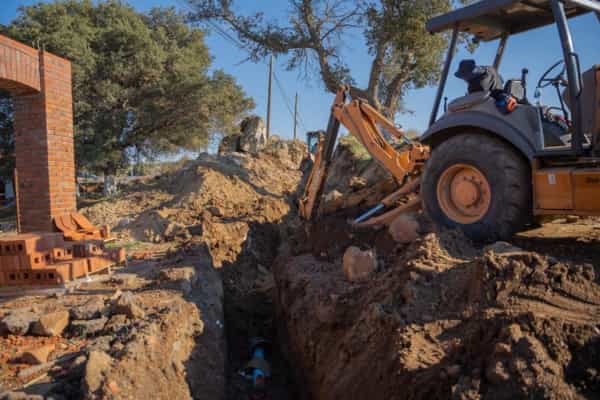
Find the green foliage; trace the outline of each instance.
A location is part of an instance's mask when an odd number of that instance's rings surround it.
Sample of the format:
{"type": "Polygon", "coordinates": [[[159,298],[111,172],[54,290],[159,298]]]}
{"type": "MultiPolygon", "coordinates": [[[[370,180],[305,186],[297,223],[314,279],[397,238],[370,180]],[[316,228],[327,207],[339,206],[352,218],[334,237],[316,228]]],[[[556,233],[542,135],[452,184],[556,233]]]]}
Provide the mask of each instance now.
{"type": "Polygon", "coordinates": [[[365,31],[370,53],[374,57],[373,68],[378,78],[378,88],[372,92],[373,101],[377,104],[389,115],[393,115],[401,106],[400,100],[409,89],[420,88],[436,83],[439,77],[447,43],[447,37],[443,35],[431,35],[427,33],[425,27],[428,20],[434,15],[447,12],[451,9],[451,0],[410,0],[406,1],[382,0],[370,5],[367,10],[367,27],[365,31]]]}
{"type": "Polygon", "coordinates": [[[372,159],[371,155],[369,153],[365,147],[361,144],[357,138],[351,135],[348,135],[340,137],[339,142],[341,145],[346,146],[357,159],[361,161],[368,161],[372,159]]]}
{"type": "MultiPolygon", "coordinates": [[[[195,9],[193,20],[214,20],[222,22],[237,33],[238,39],[248,51],[252,59],[259,59],[271,54],[286,55],[289,69],[317,68],[325,88],[335,93],[341,84],[349,84],[353,95],[368,99],[371,104],[392,119],[402,108],[402,98],[410,88],[422,88],[438,80],[448,40],[448,35],[430,35],[425,28],[426,22],[433,16],[450,10],[455,2],[451,0],[340,0],[289,0],[288,22],[267,22],[262,13],[251,15],[240,15],[235,9],[234,0],[187,0],[195,9]],[[352,74],[353,69],[342,60],[343,50],[349,43],[353,43],[358,32],[362,32],[371,56],[367,88],[354,87],[354,83],[361,80],[352,74]]],[[[472,0],[459,0],[461,4],[472,0]]]]}
{"type": "Polygon", "coordinates": [[[0,93],[0,177],[12,179],[15,162],[14,153],[13,126],[13,121],[12,117],[13,111],[13,105],[10,96],[6,93],[0,93]]]}
{"type": "Polygon", "coordinates": [[[114,173],[125,166],[130,159],[151,158],[184,150],[198,151],[204,148],[214,133],[227,134],[235,130],[238,122],[254,104],[230,76],[221,71],[209,72],[211,57],[205,44],[203,31],[186,25],[183,17],[172,9],[156,8],[145,14],[139,13],[122,1],[58,0],[53,3],[43,3],[19,9],[20,15],[2,33],[27,44],[38,43],[47,50],[71,60],[73,67],[73,86],[77,160],[79,168],[106,173],[114,173]]]}

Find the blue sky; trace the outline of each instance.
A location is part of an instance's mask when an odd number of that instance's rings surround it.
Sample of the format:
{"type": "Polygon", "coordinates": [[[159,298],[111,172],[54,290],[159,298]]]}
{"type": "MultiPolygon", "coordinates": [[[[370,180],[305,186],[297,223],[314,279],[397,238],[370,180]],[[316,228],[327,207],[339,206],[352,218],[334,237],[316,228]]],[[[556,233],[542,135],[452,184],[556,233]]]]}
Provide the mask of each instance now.
{"type": "MultiPolygon", "coordinates": [[[[519,77],[522,67],[530,69],[530,100],[533,93],[533,86],[545,69],[562,57],[556,27],[550,26],[510,38],[500,71],[504,78],[519,77]]],[[[306,130],[323,129],[326,125],[333,96],[324,90],[316,70],[307,77],[302,77],[296,72],[285,71],[285,59],[281,58],[276,61],[276,73],[293,107],[293,96],[297,91],[300,97],[299,106],[302,123],[299,127],[299,135],[303,136],[306,130]]],[[[244,52],[216,34],[208,36],[207,42],[214,60],[214,68],[221,68],[235,77],[249,95],[255,99],[257,106],[254,112],[266,117],[267,79],[267,66],[263,63],[242,62],[247,57],[244,52]]],[[[580,55],[583,70],[596,63],[600,63],[600,25],[594,15],[588,15],[570,20],[576,50],[580,55]]],[[[423,132],[426,128],[435,93],[435,87],[410,91],[405,98],[406,107],[413,113],[398,116],[396,122],[406,128],[413,128],[423,132]]],[[[371,59],[367,53],[360,34],[352,34],[345,41],[343,52],[345,60],[359,84],[366,83],[371,59]]],[[[290,139],[293,133],[293,121],[278,87],[274,85],[272,132],[290,139]]],[[[257,1],[237,0],[237,10],[249,13],[261,10],[271,20],[286,20],[287,2],[279,0],[263,0],[257,1]]],[[[464,58],[473,58],[484,66],[492,63],[497,43],[481,44],[473,56],[462,49],[455,59],[451,71],[455,71],[460,60],[464,58]]],[[[34,4],[38,0],[3,0],[0,12],[0,23],[7,24],[15,17],[19,6],[34,4]]],[[[177,0],[129,0],[130,4],[143,12],[154,6],[174,6],[181,9],[181,2],[177,0]]],[[[446,93],[450,99],[462,95],[466,90],[466,84],[450,75],[446,93]]],[[[556,96],[549,90],[545,90],[543,98],[549,102],[556,96]]]]}

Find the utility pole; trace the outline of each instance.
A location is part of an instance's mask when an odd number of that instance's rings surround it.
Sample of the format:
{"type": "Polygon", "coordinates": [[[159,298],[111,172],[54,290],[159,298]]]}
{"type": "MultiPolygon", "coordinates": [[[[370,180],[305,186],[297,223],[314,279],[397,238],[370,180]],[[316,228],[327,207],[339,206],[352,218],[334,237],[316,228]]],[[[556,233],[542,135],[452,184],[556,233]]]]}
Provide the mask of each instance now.
{"type": "Polygon", "coordinates": [[[272,87],[273,65],[273,57],[271,54],[269,64],[268,93],[267,116],[266,134],[268,139],[270,137],[271,117],[272,92],[272,87]]]}
{"type": "Polygon", "coordinates": [[[297,139],[297,135],[298,113],[298,92],[296,92],[295,98],[294,117],[294,130],[293,139],[295,140],[297,139]]]}

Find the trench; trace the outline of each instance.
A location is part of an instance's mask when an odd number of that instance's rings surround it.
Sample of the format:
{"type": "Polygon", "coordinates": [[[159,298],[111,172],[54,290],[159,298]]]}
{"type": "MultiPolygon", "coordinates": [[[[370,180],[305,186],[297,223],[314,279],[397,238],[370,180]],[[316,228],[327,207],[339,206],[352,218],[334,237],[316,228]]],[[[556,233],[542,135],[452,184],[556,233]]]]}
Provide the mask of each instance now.
{"type": "Polygon", "coordinates": [[[293,372],[292,367],[285,354],[285,348],[280,340],[282,332],[278,328],[275,304],[276,287],[272,274],[272,269],[285,237],[287,223],[285,218],[280,224],[252,224],[248,239],[240,256],[237,261],[223,268],[225,334],[227,343],[226,372],[226,399],[231,400],[248,399],[275,400],[294,399],[298,397],[297,389],[293,381],[293,372]],[[252,356],[252,340],[266,340],[266,359],[271,368],[271,375],[263,389],[256,389],[249,380],[240,374],[252,356]]]}

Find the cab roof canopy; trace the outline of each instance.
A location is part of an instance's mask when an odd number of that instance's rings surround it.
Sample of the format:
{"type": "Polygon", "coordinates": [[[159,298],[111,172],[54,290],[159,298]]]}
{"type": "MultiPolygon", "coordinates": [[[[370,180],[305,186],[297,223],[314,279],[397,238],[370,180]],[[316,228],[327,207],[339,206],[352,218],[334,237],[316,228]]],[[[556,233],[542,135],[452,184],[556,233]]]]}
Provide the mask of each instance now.
{"type": "MultiPolygon", "coordinates": [[[[483,0],[470,5],[433,18],[427,23],[427,30],[431,33],[438,33],[458,26],[459,31],[469,33],[482,41],[491,41],[499,38],[504,34],[514,34],[545,26],[554,23],[550,0],[483,0]]],[[[600,14],[600,1],[596,0],[564,0],[565,12],[568,18],[595,11],[600,14]]]]}

